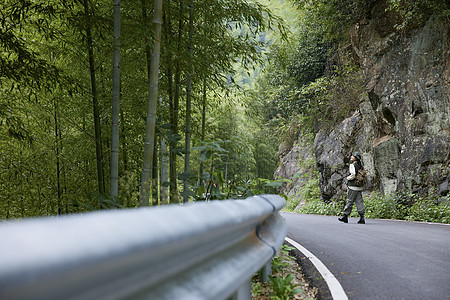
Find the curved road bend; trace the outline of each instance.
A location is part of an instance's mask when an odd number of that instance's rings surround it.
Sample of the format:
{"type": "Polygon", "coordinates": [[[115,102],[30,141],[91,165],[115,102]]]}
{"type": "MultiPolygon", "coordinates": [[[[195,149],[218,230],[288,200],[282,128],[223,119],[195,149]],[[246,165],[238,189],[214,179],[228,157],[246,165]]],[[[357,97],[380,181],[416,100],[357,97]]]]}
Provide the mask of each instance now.
{"type": "Polygon", "coordinates": [[[337,217],[331,216],[307,215],[283,212],[280,214],[286,219],[288,230],[287,236],[301,245],[318,258],[331,272],[335,276],[342,286],[349,299],[450,299],[450,225],[432,224],[387,220],[366,220],[366,224],[356,224],[358,219],[350,217],[348,225],[337,221],[337,217]]]}

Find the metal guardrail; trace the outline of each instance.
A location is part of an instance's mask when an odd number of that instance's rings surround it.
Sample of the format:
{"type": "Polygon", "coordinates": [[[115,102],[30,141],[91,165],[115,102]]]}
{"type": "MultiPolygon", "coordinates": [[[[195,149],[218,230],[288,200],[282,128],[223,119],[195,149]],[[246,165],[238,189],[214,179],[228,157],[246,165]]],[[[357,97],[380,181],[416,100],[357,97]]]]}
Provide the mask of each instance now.
{"type": "Polygon", "coordinates": [[[125,210],[105,211],[63,217],[35,219],[0,223],[0,299],[184,299],[250,299],[251,276],[259,270],[266,268],[283,242],[286,232],[286,224],[278,212],[285,204],[283,197],[272,195],[262,195],[240,200],[215,201],[186,206],[175,205],[125,210]]]}

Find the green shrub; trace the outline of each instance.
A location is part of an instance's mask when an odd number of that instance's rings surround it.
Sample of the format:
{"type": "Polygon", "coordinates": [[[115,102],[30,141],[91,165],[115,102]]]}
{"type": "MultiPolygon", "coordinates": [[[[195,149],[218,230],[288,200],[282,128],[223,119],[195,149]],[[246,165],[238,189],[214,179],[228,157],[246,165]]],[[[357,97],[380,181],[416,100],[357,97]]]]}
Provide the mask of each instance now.
{"type": "Polygon", "coordinates": [[[400,18],[399,22],[396,26],[397,30],[402,30],[411,29],[424,24],[428,20],[431,15],[435,15],[442,19],[444,23],[450,21],[450,3],[445,1],[437,0],[416,0],[412,1],[408,0],[388,0],[388,10],[396,12],[400,18]]]}
{"type": "Polygon", "coordinates": [[[394,194],[382,195],[379,193],[373,193],[364,197],[365,214],[367,218],[393,219],[405,219],[407,212],[407,208],[404,204],[404,200],[398,195],[394,194]]]}
{"type": "Polygon", "coordinates": [[[367,218],[394,219],[416,221],[420,221],[446,223],[450,223],[450,201],[445,201],[441,203],[437,203],[433,195],[424,198],[411,194],[404,194],[400,193],[396,194],[381,195],[378,193],[373,193],[365,197],[364,201],[367,218]]]}
{"type": "Polygon", "coordinates": [[[289,252],[295,248],[283,244],[278,254],[273,258],[272,263],[272,273],[278,273],[282,271],[283,269],[287,269],[288,268],[290,264],[294,259],[290,254],[289,252]]]}
{"type": "Polygon", "coordinates": [[[333,201],[329,203],[326,203],[322,201],[318,198],[313,198],[307,200],[305,205],[298,209],[297,212],[302,213],[310,214],[331,215],[337,215],[341,213],[343,208],[343,203],[340,201],[333,201]]]}
{"type": "Polygon", "coordinates": [[[320,194],[319,181],[317,176],[314,177],[305,182],[299,193],[293,197],[290,197],[287,201],[287,202],[286,206],[284,210],[287,211],[294,211],[298,205],[301,199],[305,199],[306,203],[306,205],[312,201],[314,202],[315,199],[319,199],[320,198],[320,194]]]}
{"type": "Polygon", "coordinates": [[[300,198],[298,197],[289,197],[287,200],[287,202],[285,208],[282,210],[286,211],[293,212],[298,205],[300,201],[300,198]]]}
{"type": "Polygon", "coordinates": [[[291,273],[290,268],[291,265],[296,259],[289,254],[291,250],[296,249],[285,244],[283,244],[280,250],[272,261],[272,275],[269,282],[262,284],[258,281],[259,275],[255,275],[252,279],[252,296],[257,298],[262,297],[266,298],[270,293],[270,299],[274,299],[285,300],[294,299],[294,295],[305,292],[303,289],[298,287],[300,285],[293,283],[294,277],[291,273]]]}
{"type": "Polygon", "coordinates": [[[264,289],[261,283],[256,281],[254,282],[252,282],[251,291],[252,297],[256,297],[259,296],[264,295],[264,289]]]}
{"type": "Polygon", "coordinates": [[[302,288],[297,288],[298,285],[292,283],[293,278],[294,278],[292,274],[289,274],[285,277],[278,276],[270,278],[270,283],[272,290],[270,297],[270,299],[285,300],[293,299],[294,295],[303,292],[302,288]]]}
{"type": "Polygon", "coordinates": [[[450,203],[449,201],[438,203],[428,199],[421,199],[412,205],[408,210],[408,214],[406,218],[408,220],[416,221],[433,222],[445,223],[450,224],[450,203]]]}
{"type": "Polygon", "coordinates": [[[288,276],[283,277],[284,270],[288,270],[291,263],[295,259],[288,252],[296,248],[294,248],[283,244],[278,254],[273,258],[272,263],[272,273],[275,275],[270,277],[270,286],[272,291],[270,297],[272,299],[277,299],[284,300],[293,299],[293,295],[303,292],[303,290],[297,287],[298,285],[292,283],[293,277],[292,273],[287,275],[288,276]]]}

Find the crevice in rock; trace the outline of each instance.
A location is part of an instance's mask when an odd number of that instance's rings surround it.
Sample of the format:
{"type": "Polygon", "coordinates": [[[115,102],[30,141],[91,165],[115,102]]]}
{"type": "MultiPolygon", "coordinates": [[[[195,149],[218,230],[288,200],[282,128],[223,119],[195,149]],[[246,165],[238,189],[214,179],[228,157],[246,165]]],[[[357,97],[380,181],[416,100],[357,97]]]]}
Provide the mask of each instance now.
{"type": "Polygon", "coordinates": [[[423,113],[425,112],[423,111],[422,107],[418,106],[417,107],[413,101],[412,105],[413,117],[415,117],[423,113]]]}
{"type": "Polygon", "coordinates": [[[377,110],[380,103],[380,99],[378,95],[372,90],[368,92],[368,96],[372,107],[375,112],[377,110]]]}
{"type": "Polygon", "coordinates": [[[393,113],[386,107],[385,106],[382,110],[382,113],[385,119],[393,126],[395,126],[396,122],[396,119],[393,113]]]}

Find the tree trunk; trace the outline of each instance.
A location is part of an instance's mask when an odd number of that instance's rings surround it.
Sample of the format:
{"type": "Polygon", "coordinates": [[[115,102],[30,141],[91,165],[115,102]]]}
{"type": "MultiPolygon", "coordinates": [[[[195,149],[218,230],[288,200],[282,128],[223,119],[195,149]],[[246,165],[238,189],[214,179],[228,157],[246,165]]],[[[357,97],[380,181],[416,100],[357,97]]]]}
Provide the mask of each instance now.
{"type": "MultiPolygon", "coordinates": [[[[190,126],[191,114],[191,104],[192,82],[192,66],[190,66],[188,70],[187,82],[186,93],[186,106],[185,129],[185,154],[184,175],[183,179],[184,183],[183,192],[183,201],[184,203],[188,202],[190,189],[189,185],[190,175],[190,140],[191,130],[190,126]]],[[[188,43],[189,59],[192,63],[193,55],[193,50],[192,39],[194,27],[193,19],[194,5],[193,0],[190,1],[189,24],[189,34],[188,43]]]]}
{"type": "Polygon", "coordinates": [[[155,140],[156,113],[158,94],[158,87],[159,71],[161,36],[162,12],[162,0],[154,0],[154,16],[153,20],[154,40],[150,70],[149,93],[146,126],[146,133],[144,151],[144,160],[142,174],[140,200],[139,206],[148,206],[149,204],[151,178],[153,159],[153,152],[155,140]]]}
{"type": "Polygon", "coordinates": [[[168,180],[168,159],[167,146],[165,138],[161,136],[161,149],[160,178],[160,204],[167,204],[169,203],[168,194],[168,188],[165,184],[168,180]]]}
{"type": "Polygon", "coordinates": [[[111,146],[111,159],[110,182],[110,195],[113,201],[118,199],[118,173],[119,151],[119,122],[120,86],[120,0],[114,0],[114,39],[113,62],[113,80],[112,103],[112,123],[111,146]]]}
{"type": "MultiPolygon", "coordinates": [[[[147,35],[145,35],[144,38],[145,45],[145,49],[147,69],[147,76],[148,84],[150,83],[151,63],[151,49],[147,35]]],[[[148,20],[147,9],[146,0],[141,0],[142,18],[144,28],[147,29],[148,27],[148,20]]]]}
{"type": "Polygon", "coordinates": [[[123,169],[122,173],[126,173],[128,170],[128,150],[126,146],[126,132],[125,125],[126,127],[124,115],[123,110],[121,114],[120,112],[120,122],[122,126],[120,128],[120,139],[122,147],[122,151],[121,149],[122,155],[122,159],[123,169]]]}
{"type": "MultiPolygon", "coordinates": [[[[97,170],[98,192],[101,195],[105,195],[104,181],[103,164],[102,144],[101,137],[101,131],[99,111],[98,96],[96,84],[95,67],[93,49],[93,42],[90,22],[88,21],[86,25],[86,34],[88,50],[91,85],[91,90],[93,107],[94,121],[95,138],[96,148],[97,170]]],[[[84,0],[84,7],[85,15],[88,20],[90,19],[89,9],[87,0],[84,0]]]]}
{"type": "Polygon", "coordinates": [[[154,152],[153,157],[152,179],[152,205],[154,206],[158,205],[158,159],[157,144],[158,146],[157,139],[157,135],[155,134],[154,152]]]}
{"type": "MultiPolygon", "coordinates": [[[[144,35],[144,40],[145,46],[144,51],[146,56],[147,76],[147,83],[150,87],[151,65],[151,51],[150,42],[147,34],[144,35]]],[[[143,25],[146,30],[149,26],[149,23],[147,11],[147,0],[141,0],[142,20],[143,25]]],[[[153,152],[154,150],[153,159],[153,167],[154,169],[155,148],[157,147],[154,147],[153,152]]],[[[154,191],[153,186],[153,179],[152,182],[152,191],[154,191]]],[[[152,179],[153,177],[153,170],[152,172],[152,179]]],[[[155,135],[155,139],[156,141],[156,137],[155,135]]]]}
{"type": "MultiPolygon", "coordinates": [[[[207,98],[206,94],[207,90],[207,83],[206,76],[203,80],[203,87],[202,108],[202,115],[201,136],[201,141],[202,143],[205,139],[206,121],[206,102],[207,98]]],[[[204,167],[203,166],[203,162],[199,162],[199,173],[198,178],[199,184],[200,186],[204,186],[203,179],[203,171],[204,167]]]]}
{"type": "MultiPolygon", "coordinates": [[[[128,151],[126,139],[127,135],[125,118],[124,115],[124,111],[120,112],[120,138],[122,162],[122,169],[118,177],[122,176],[127,175],[129,170],[128,155],[128,151]]],[[[128,189],[125,190],[126,193],[123,193],[124,197],[121,201],[121,205],[125,207],[131,207],[131,198],[130,193],[132,192],[128,189]]],[[[128,179],[127,177],[127,181],[128,183],[128,179]]]]}
{"type": "MultiPolygon", "coordinates": [[[[161,158],[160,185],[161,183],[160,202],[162,204],[170,204],[169,193],[169,187],[164,183],[169,182],[169,168],[173,164],[169,163],[169,158],[172,159],[170,155],[167,151],[167,145],[165,137],[161,137],[161,158]]],[[[167,89],[169,106],[169,114],[170,124],[173,124],[174,106],[173,80],[172,61],[172,57],[171,53],[168,53],[166,58],[167,62],[167,77],[168,85],[167,89]]],[[[164,33],[166,45],[172,44],[172,29],[170,4],[170,0],[167,0],[167,8],[164,12],[163,19],[164,17],[164,33]]],[[[170,149],[172,149],[172,142],[169,140],[170,149]]]]}
{"type": "Polygon", "coordinates": [[[55,99],[54,101],[54,123],[55,145],[56,167],[57,194],[57,214],[60,215],[62,210],[61,205],[61,178],[60,157],[60,141],[59,136],[60,138],[59,131],[60,131],[59,126],[58,119],[57,104],[55,99]]]}
{"type": "MultiPolygon", "coordinates": [[[[181,58],[181,46],[183,31],[184,22],[183,21],[183,14],[184,0],[180,0],[179,13],[178,39],[177,44],[177,55],[176,59],[175,80],[175,88],[173,106],[173,112],[171,120],[172,127],[174,136],[178,135],[178,123],[179,101],[180,96],[181,74],[181,68],[180,64],[181,58]]],[[[170,177],[170,203],[179,203],[178,195],[176,162],[177,158],[175,151],[177,147],[177,141],[170,140],[170,145],[169,159],[170,177]]]]}

